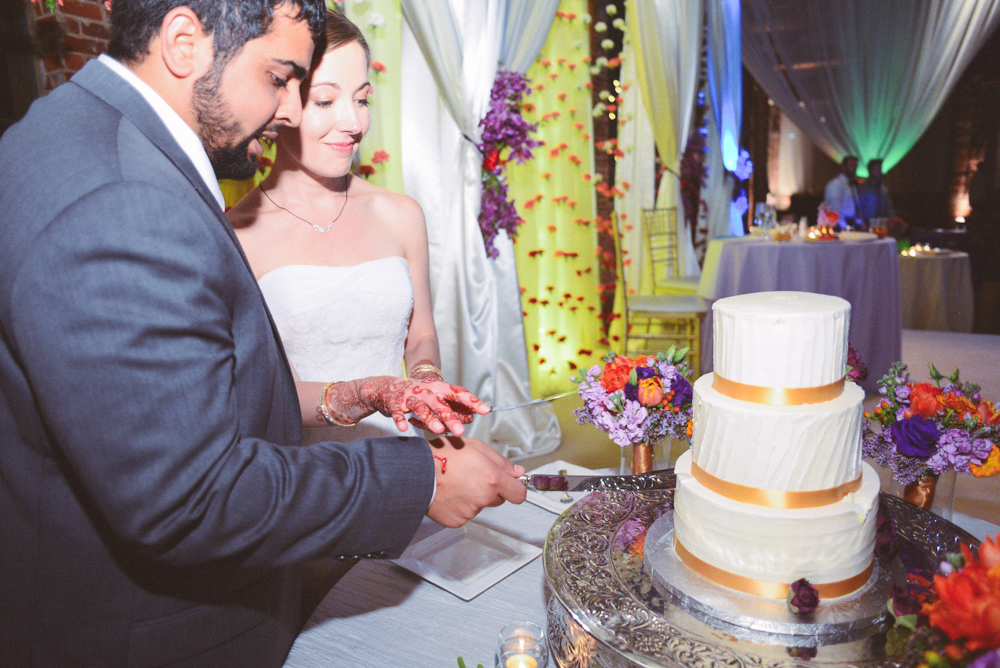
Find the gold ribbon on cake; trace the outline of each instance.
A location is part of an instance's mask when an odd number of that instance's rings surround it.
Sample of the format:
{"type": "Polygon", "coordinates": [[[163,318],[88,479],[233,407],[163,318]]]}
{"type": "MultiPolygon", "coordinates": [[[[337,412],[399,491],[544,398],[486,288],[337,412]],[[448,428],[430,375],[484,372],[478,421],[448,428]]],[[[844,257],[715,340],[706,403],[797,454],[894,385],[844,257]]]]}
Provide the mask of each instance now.
{"type": "Polygon", "coordinates": [[[857,491],[861,487],[862,479],[861,474],[855,479],[835,487],[808,491],[790,491],[752,487],[724,480],[705,471],[692,460],[691,465],[691,474],[701,485],[713,492],[735,501],[773,508],[790,509],[812,508],[836,503],[849,493],[857,491]]]}
{"type": "Polygon", "coordinates": [[[832,383],[818,386],[799,388],[780,388],[760,386],[741,383],[724,378],[716,373],[713,378],[712,388],[725,396],[739,400],[760,404],[776,406],[787,406],[819,403],[837,398],[843,392],[846,376],[832,383]]]}
{"type": "MultiPolygon", "coordinates": [[[[738,575],[712,565],[689,552],[675,537],[674,546],[677,556],[693,571],[723,586],[753,595],[774,599],[785,599],[789,584],[776,583],[738,575]]],[[[846,595],[858,589],[867,582],[873,572],[874,560],[862,572],[849,578],[835,582],[818,584],[811,583],[818,591],[821,598],[832,598],[846,595]]]]}

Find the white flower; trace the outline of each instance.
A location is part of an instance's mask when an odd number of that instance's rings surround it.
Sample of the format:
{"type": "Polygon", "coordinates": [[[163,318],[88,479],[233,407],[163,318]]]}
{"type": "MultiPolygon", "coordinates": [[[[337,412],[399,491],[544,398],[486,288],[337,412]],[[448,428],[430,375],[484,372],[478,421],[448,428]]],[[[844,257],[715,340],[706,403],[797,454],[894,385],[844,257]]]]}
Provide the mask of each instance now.
{"type": "Polygon", "coordinates": [[[371,11],[366,18],[367,23],[373,27],[384,27],[386,21],[384,16],[376,12],[371,11]]]}
{"type": "Polygon", "coordinates": [[[608,4],[605,9],[608,15],[612,16],[616,15],[618,11],[616,6],[612,4],[608,4]]]}
{"type": "Polygon", "coordinates": [[[615,43],[612,39],[604,39],[601,43],[602,48],[606,50],[610,50],[614,47],[615,43]]]}
{"type": "Polygon", "coordinates": [[[594,24],[594,30],[598,33],[602,33],[606,31],[608,27],[606,23],[601,21],[594,24]]]}
{"type": "Polygon", "coordinates": [[[625,21],[620,17],[615,19],[612,23],[613,27],[619,30],[624,32],[625,28],[625,21]]]}
{"type": "Polygon", "coordinates": [[[592,19],[591,15],[588,13],[583,13],[579,16],[581,20],[585,25],[590,23],[592,19]]]}
{"type": "Polygon", "coordinates": [[[603,56],[600,56],[594,61],[597,66],[602,67],[607,65],[609,61],[608,61],[607,57],[603,56]]]}

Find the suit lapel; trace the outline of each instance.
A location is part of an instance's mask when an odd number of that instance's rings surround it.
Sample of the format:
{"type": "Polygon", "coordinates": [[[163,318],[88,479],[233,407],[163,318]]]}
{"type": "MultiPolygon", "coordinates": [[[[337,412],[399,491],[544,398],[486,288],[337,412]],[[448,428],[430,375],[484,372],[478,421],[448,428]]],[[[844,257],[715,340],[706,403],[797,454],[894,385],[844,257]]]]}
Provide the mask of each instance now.
{"type": "MultiPolygon", "coordinates": [[[[78,85],[117,109],[137,127],[180,171],[205,202],[229,237],[235,249],[241,258],[254,285],[257,286],[251,267],[229,221],[219,207],[217,201],[197,170],[157,114],[140,93],[118,75],[97,60],[88,62],[69,82],[78,85]]],[[[270,325],[273,337],[282,354],[289,379],[291,374],[278,330],[261,292],[258,287],[257,291],[270,325]]]]}

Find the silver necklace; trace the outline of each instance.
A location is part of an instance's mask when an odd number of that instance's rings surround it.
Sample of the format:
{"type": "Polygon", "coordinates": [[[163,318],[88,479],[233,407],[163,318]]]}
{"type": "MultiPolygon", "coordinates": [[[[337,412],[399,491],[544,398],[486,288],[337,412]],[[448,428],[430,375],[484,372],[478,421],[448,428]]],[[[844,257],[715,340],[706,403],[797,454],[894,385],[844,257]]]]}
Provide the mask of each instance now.
{"type": "Polygon", "coordinates": [[[330,231],[346,209],[346,205],[349,194],[349,190],[345,190],[345,198],[341,210],[328,226],[324,227],[317,225],[306,219],[301,217],[285,207],[278,204],[271,198],[267,191],[262,188],[260,190],[269,201],[277,207],[288,213],[294,217],[310,225],[315,230],[321,233],[325,233],[330,231]]]}

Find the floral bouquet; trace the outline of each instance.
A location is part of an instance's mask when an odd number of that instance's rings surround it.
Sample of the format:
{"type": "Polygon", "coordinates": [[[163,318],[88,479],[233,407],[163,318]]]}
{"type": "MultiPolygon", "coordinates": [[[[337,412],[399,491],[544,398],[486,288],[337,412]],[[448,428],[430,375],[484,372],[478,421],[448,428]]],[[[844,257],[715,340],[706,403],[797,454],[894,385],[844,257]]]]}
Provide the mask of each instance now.
{"type": "Polygon", "coordinates": [[[995,668],[1000,665],[1000,534],[982,541],[975,556],[968,545],[962,544],[960,554],[948,554],[933,578],[933,588],[927,592],[895,587],[888,608],[895,618],[895,626],[888,632],[886,652],[894,658],[902,658],[901,665],[925,668],[995,668]]]}
{"type": "Polygon", "coordinates": [[[891,469],[898,483],[908,485],[918,482],[926,475],[938,475],[949,470],[981,477],[993,476],[1000,472],[1000,414],[994,404],[981,398],[978,386],[960,381],[957,368],[949,378],[944,376],[931,364],[930,374],[935,383],[912,383],[905,364],[897,361],[879,382],[882,401],[870,411],[864,413],[862,453],[891,469]]]}
{"type": "Polygon", "coordinates": [[[653,445],[668,435],[680,439],[690,437],[693,390],[686,377],[690,372],[688,363],[684,359],[688,348],[677,350],[672,346],[666,353],[632,358],[611,353],[604,357],[604,365],[596,365],[587,371],[582,379],[574,378],[579,383],[578,392],[583,401],[583,407],[575,410],[574,414],[579,424],[591,423],[608,434],[615,443],[622,447],[642,443],[653,445]]]}

